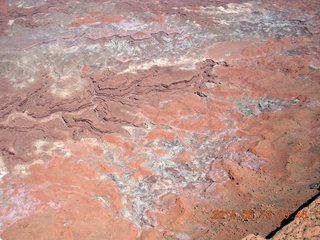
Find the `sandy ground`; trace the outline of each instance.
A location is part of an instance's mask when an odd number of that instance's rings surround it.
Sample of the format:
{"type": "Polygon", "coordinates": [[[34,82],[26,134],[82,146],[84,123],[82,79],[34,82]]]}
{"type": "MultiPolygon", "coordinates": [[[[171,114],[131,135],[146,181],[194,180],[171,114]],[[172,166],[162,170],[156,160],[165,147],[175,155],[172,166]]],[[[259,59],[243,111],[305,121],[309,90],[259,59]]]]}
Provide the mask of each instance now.
{"type": "MultiPolygon", "coordinates": [[[[295,215],[295,219],[288,224],[287,222],[281,229],[277,229],[268,239],[278,240],[287,239],[315,239],[313,240],[319,239],[320,233],[320,213],[319,209],[320,199],[319,197],[314,200],[306,207],[298,211],[295,215]]],[[[263,240],[266,238],[257,235],[251,234],[242,240],[263,240]]]]}
{"type": "Polygon", "coordinates": [[[320,38],[320,1],[314,0],[305,2],[284,0],[271,1],[155,1],[98,1],[0,0],[0,235],[3,240],[55,239],[112,240],[134,240],[178,239],[182,240],[241,239],[249,235],[248,239],[317,239],[319,235],[319,202],[320,178],[320,38]]]}

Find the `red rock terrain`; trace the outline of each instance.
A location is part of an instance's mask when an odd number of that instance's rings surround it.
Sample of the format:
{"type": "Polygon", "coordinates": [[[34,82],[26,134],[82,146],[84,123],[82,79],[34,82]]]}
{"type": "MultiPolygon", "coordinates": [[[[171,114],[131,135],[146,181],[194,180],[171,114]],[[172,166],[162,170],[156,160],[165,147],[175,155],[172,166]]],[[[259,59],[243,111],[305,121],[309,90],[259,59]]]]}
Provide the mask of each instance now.
{"type": "Polygon", "coordinates": [[[316,239],[320,238],[318,197],[320,188],[320,4],[319,0],[301,1],[278,0],[274,1],[188,1],[103,1],[1,0],[0,8],[0,240],[57,240],[81,239],[86,240],[177,239],[182,240],[241,239],[251,234],[248,238],[299,239],[316,239]],[[309,204],[311,210],[303,210],[309,204]],[[302,232],[294,231],[301,226],[302,232]]]}

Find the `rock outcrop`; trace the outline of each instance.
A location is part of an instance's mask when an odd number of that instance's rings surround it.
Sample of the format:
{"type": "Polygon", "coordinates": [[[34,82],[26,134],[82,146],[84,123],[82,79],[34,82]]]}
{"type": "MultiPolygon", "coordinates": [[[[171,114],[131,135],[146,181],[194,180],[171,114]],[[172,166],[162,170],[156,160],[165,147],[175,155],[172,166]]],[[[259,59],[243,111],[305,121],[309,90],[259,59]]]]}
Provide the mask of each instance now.
{"type": "MultiPolygon", "coordinates": [[[[0,182],[0,235],[3,240],[26,239],[120,239],[240,239],[251,233],[265,237],[281,225],[284,217],[293,212],[319,192],[320,176],[320,79],[319,38],[320,28],[319,1],[232,1],[227,0],[215,1],[176,0],[168,1],[103,1],[1,0],[0,5],[0,182]]],[[[301,226],[308,229],[302,234],[314,237],[319,226],[308,226],[318,214],[311,212],[308,219],[300,219],[301,226]]]]}

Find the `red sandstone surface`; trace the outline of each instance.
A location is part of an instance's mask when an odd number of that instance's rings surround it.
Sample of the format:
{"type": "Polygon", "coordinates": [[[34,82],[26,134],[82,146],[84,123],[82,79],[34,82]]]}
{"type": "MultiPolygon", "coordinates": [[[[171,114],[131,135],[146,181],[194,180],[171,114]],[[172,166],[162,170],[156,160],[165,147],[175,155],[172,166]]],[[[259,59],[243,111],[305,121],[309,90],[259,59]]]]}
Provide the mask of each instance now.
{"type": "Polygon", "coordinates": [[[320,189],[320,2],[316,0],[305,1],[289,0],[264,1],[220,0],[124,1],[104,1],[0,0],[0,239],[7,240],[68,240],[72,239],[95,240],[146,240],[175,239],[182,240],[241,239],[249,235],[246,239],[316,239],[320,238],[319,223],[319,200],[315,200],[320,189]],[[309,204],[311,210],[303,210],[309,204]]]}

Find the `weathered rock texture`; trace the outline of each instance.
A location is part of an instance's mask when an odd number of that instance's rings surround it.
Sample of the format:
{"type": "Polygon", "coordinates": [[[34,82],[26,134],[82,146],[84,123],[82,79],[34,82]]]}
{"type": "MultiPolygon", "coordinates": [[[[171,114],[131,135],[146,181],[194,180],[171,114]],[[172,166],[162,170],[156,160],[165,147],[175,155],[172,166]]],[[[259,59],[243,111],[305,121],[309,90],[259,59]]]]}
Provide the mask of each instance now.
{"type": "Polygon", "coordinates": [[[251,233],[265,237],[282,223],[279,211],[295,212],[299,206],[318,193],[320,178],[320,43],[320,1],[314,0],[305,2],[284,0],[270,1],[180,1],[103,1],[1,0],[0,5],[0,174],[1,181],[0,202],[1,237],[5,240],[24,239],[113,239],[240,239],[251,233]],[[213,219],[216,210],[237,211],[237,218],[213,219]],[[255,219],[243,219],[241,213],[251,210],[255,213],[255,219]],[[258,216],[263,211],[272,211],[272,218],[266,219],[258,216]]]}
{"type": "MultiPolygon", "coordinates": [[[[315,240],[320,238],[320,199],[319,197],[307,207],[301,210],[301,214],[296,217],[294,221],[284,227],[276,233],[274,237],[268,239],[276,240],[291,239],[313,239],[315,240]],[[303,217],[302,212],[304,215],[303,217]]],[[[251,234],[242,240],[264,240],[265,238],[251,234]]]]}

